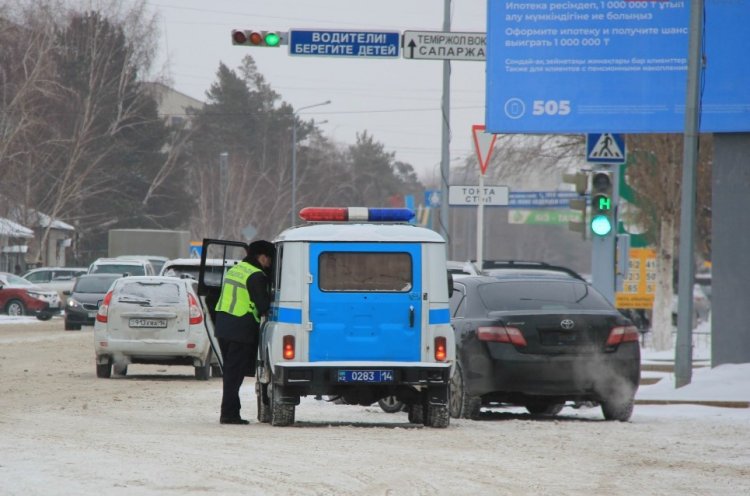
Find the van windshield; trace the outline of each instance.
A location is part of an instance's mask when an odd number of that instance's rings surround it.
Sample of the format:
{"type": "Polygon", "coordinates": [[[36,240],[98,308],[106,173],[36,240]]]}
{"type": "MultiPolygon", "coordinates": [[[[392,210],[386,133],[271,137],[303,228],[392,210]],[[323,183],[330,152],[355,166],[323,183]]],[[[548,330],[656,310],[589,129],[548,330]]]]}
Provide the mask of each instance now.
{"type": "Polygon", "coordinates": [[[406,253],[360,252],[325,252],[320,254],[319,261],[319,284],[321,291],[350,291],[387,292],[408,292],[413,288],[412,275],[412,260],[410,254],[406,253]]]}

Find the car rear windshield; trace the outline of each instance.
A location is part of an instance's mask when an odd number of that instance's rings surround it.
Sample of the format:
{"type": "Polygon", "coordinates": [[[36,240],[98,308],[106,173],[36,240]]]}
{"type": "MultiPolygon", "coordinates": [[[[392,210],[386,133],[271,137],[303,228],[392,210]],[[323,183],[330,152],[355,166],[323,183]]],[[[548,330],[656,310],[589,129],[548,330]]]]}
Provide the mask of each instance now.
{"type": "Polygon", "coordinates": [[[116,279],[116,277],[80,277],[76,283],[73,291],[79,293],[105,293],[116,279]]]}
{"type": "Polygon", "coordinates": [[[180,297],[180,287],[178,284],[169,282],[145,282],[131,281],[121,285],[117,293],[117,297],[121,299],[130,299],[143,300],[153,303],[178,303],[182,301],[180,297]]]}
{"type": "Polygon", "coordinates": [[[145,270],[143,265],[127,264],[102,264],[98,265],[94,265],[90,273],[100,273],[123,274],[127,273],[131,275],[145,275],[145,270]]]}
{"type": "MultiPolygon", "coordinates": [[[[162,275],[172,277],[187,277],[197,281],[199,277],[199,267],[191,265],[169,265],[162,275]]],[[[224,271],[224,267],[220,266],[205,266],[204,273],[204,282],[210,286],[221,286],[222,278],[224,271]]]]}
{"type": "Polygon", "coordinates": [[[319,258],[319,286],[322,291],[357,291],[380,292],[406,292],[412,290],[412,259],[408,253],[336,252],[323,252],[319,258]]]}
{"type": "Polygon", "coordinates": [[[478,289],[479,296],[486,307],[491,310],[511,311],[516,310],[611,310],[611,306],[603,296],[590,286],[582,282],[576,281],[561,281],[539,280],[537,281],[515,281],[501,282],[481,285],[478,289]]]}

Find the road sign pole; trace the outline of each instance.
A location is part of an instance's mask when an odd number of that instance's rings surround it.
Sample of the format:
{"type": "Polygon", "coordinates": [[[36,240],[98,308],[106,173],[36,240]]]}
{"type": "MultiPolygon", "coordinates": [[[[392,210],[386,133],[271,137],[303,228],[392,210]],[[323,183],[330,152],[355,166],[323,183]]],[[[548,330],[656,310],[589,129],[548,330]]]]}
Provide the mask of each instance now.
{"type": "Polygon", "coordinates": [[[477,255],[476,264],[479,271],[483,270],[483,249],[484,227],[483,217],[484,209],[484,174],[480,172],[479,179],[479,193],[477,213],[477,244],[476,249],[477,255]]]}
{"type": "MultiPolygon", "coordinates": [[[[452,244],[449,231],[449,207],[447,199],[449,194],[450,152],[450,60],[443,60],[442,122],[441,145],[441,188],[442,200],[440,210],[440,232],[445,239],[448,249],[448,257],[450,258],[452,254],[452,244]]],[[[451,19],[451,0],[444,0],[444,20],[443,27],[444,31],[450,31],[451,19]]]]}

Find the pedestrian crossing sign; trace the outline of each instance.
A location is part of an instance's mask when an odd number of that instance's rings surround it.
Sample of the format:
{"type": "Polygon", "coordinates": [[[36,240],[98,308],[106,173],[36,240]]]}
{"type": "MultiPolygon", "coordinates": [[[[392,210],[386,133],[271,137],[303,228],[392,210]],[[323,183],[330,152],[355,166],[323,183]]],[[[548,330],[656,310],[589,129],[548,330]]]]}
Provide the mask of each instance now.
{"type": "Polygon", "coordinates": [[[591,133],[587,135],[587,161],[600,164],[618,164],[625,163],[626,159],[626,152],[624,135],[616,133],[591,133]]]}

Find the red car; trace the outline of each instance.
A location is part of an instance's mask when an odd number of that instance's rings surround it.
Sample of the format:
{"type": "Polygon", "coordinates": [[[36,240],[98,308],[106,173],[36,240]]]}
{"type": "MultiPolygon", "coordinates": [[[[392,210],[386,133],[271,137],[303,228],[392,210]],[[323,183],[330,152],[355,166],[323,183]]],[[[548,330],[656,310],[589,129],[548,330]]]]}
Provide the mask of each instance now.
{"type": "Polygon", "coordinates": [[[0,272],[0,311],[4,312],[11,316],[34,315],[40,320],[48,320],[54,315],[60,313],[61,303],[59,296],[56,291],[46,291],[24,279],[11,273],[0,272]]]}

